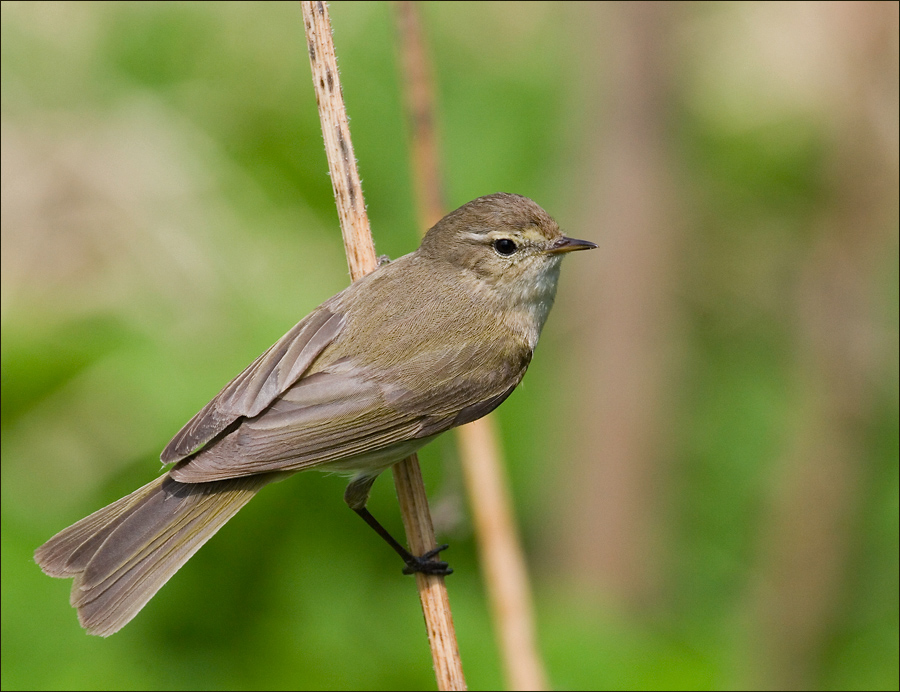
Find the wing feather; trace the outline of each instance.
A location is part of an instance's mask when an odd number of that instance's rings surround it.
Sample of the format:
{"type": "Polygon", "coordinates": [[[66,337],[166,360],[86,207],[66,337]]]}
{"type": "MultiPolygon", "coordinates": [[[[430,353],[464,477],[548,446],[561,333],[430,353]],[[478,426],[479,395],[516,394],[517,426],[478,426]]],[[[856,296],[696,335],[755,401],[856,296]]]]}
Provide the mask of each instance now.
{"type": "Polygon", "coordinates": [[[361,470],[386,466],[413,451],[433,436],[487,414],[508,396],[521,379],[530,360],[530,350],[524,347],[520,358],[496,359],[495,368],[474,370],[484,377],[477,383],[461,357],[486,358],[497,350],[494,344],[477,348],[467,345],[465,354],[448,354],[446,344],[430,357],[415,358],[424,365],[440,361],[449,365],[436,375],[428,371],[410,372],[411,360],[397,366],[406,370],[402,376],[389,372],[374,373],[350,359],[339,361],[318,372],[302,377],[260,415],[244,420],[237,427],[171,471],[172,477],[181,482],[205,482],[273,471],[296,471],[333,462],[342,470],[361,470]],[[413,382],[427,376],[434,381],[431,387],[411,386],[413,382]]]}
{"type": "Polygon", "coordinates": [[[180,430],[161,453],[162,463],[181,461],[212,440],[241,418],[247,418],[259,415],[298,380],[328,345],[340,334],[345,322],[343,315],[329,309],[330,300],[301,321],[234,379],[180,430]]]}

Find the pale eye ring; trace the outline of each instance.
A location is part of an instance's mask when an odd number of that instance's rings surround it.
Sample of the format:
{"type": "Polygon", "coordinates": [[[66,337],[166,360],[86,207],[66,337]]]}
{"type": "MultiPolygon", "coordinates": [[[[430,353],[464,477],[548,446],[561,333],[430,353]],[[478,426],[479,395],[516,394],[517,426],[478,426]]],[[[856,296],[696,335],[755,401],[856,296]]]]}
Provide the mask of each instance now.
{"type": "Polygon", "coordinates": [[[506,257],[510,256],[518,250],[517,244],[512,240],[508,238],[500,238],[494,241],[493,246],[496,252],[500,255],[506,257]]]}

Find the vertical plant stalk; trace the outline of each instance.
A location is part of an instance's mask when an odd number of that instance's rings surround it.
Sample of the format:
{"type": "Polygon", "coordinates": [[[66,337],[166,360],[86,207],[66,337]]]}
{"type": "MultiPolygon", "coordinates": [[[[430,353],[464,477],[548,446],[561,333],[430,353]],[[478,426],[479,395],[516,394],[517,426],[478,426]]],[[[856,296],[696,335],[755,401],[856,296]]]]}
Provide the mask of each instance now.
{"type": "Polygon", "coordinates": [[[582,37],[602,35],[586,46],[580,89],[593,104],[582,136],[586,153],[575,176],[593,193],[575,196],[582,225],[603,229],[601,245],[606,258],[604,269],[582,274],[579,338],[572,344],[574,363],[589,357],[592,367],[578,370],[579,418],[574,422],[576,450],[558,485],[567,502],[553,531],[562,538],[547,548],[566,565],[563,572],[582,588],[599,590],[624,608],[640,613],[663,597],[667,547],[664,502],[664,481],[671,469],[670,411],[676,408],[677,357],[671,346],[680,342],[682,313],[677,288],[686,253],[683,218],[672,143],[673,91],[682,65],[674,40],[678,18],[686,7],[680,3],[640,2],[603,4],[581,3],[582,37]]]}
{"type": "MultiPolygon", "coordinates": [[[[547,690],[545,670],[537,646],[531,593],[526,566],[507,489],[508,485],[493,418],[488,416],[457,429],[461,461],[479,546],[480,558],[508,690],[547,690]]],[[[424,229],[430,227],[446,213],[435,124],[434,80],[417,9],[413,1],[395,2],[403,81],[411,133],[412,172],[420,220],[424,229]]]]}
{"type": "Polygon", "coordinates": [[[332,184],[352,282],[375,270],[378,264],[350,135],[348,120],[340,83],[328,11],[325,2],[301,2],[313,79],[332,184]]]}
{"type": "Polygon", "coordinates": [[[894,367],[887,364],[898,337],[882,316],[876,298],[882,290],[886,256],[896,258],[898,168],[896,138],[882,122],[897,121],[897,8],[884,3],[838,3],[816,8],[815,38],[830,49],[840,70],[829,76],[818,116],[825,125],[822,136],[824,200],[809,217],[809,250],[796,260],[792,289],[785,294],[793,308],[789,325],[794,337],[792,403],[795,413],[777,464],[772,466],[769,510],[761,523],[754,583],[747,593],[745,611],[751,618],[750,661],[755,663],[734,688],[763,689],[814,689],[830,679],[834,642],[846,620],[845,605],[858,598],[860,549],[858,544],[878,465],[871,437],[881,395],[881,377],[896,379],[894,367]]]}
{"type": "MultiPolygon", "coordinates": [[[[352,281],[356,280],[378,267],[351,140],[348,122],[340,84],[328,11],[325,2],[301,2],[313,78],[331,177],[352,281]]],[[[446,588],[442,576],[415,574],[434,663],[438,690],[466,690],[446,588]]],[[[420,555],[435,547],[436,543],[425,491],[417,459],[414,455],[393,466],[393,474],[409,547],[412,553],[420,555]]]]}

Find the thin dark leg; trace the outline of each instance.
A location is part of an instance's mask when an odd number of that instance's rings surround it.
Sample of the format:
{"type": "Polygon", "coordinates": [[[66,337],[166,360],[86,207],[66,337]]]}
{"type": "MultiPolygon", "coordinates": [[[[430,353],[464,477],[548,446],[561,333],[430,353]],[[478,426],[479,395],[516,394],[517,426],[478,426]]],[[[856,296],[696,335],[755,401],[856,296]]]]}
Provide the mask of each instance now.
{"type": "Polygon", "coordinates": [[[412,574],[416,572],[446,576],[453,572],[446,562],[433,559],[442,551],[448,548],[447,544],[439,546],[419,556],[413,555],[398,542],[391,535],[374,517],[367,509],[365,505],[371,485],[374,481],[374,478],[363,478],[352,481],[345,493],[345,500],[350,507],[396,552],[400,555],[406,565],[403,570],[403,574],[412,574]]]}

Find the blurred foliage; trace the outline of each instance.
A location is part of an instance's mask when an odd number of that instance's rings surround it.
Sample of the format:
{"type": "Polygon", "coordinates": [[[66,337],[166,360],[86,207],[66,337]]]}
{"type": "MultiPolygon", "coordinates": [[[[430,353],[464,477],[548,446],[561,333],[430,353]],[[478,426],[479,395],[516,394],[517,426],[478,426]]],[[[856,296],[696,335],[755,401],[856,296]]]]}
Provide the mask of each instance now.
{"type": "MultiPolygon", "coordinates": [[[[32,562],[32,551],[56,531],[148,481],[158,469],[158,453],[174,432],[235,373],[347,280],[297,3],[2,3],[3,233],[2,264],[2,671],[3,689],[428,689],[435,685],[415,591],[396,559],[342,503],[343,480],[306,473],[264,491],[185,566],[130,625],[108,641],[84,635],[67,603],[70,582],[46,578],[32,562]]],[[[550,488],[556,460],[567,456],[567,425],[578,404],[558,385],[578,367],[566,361],[566,340],[579,330],[577,307],[552,316],[525,385],[498,411],[525,542],[535,568],[539,633],[553,686],[559,689],[734,687],[758,663],[746,652],[744,631],[769,477],[797,417],[791,322],[782,294],[796,263],[810,251],[813,220],[832,194],[823,175],[827,134],[818,107],[780,110],[760,98],[756,122],[740,105],[753,101],[753,82],[721,77],[722,27],[741,22],[738,8],[717,4],[685,10],[677,28],[696,56],[677,92],[672,138],[691,219],[678,298],[684,320],[677,410],[671,411],[673,482],[667,490],[671,563],[666,566],[665,601],[645,613],[633,614],[596,590],[580,590],[543,546],[557,539],[548,527],[560,510],[550,488]]],[[[594,193],[574,169],[595,107],[584,89],[604,77],[603,66],[584,63],[596,16],[579,3],[427,3],[423,8],[439,85],[446,178],[452,206],[501,189],[532,196],[577,237],[596,238],[603,228],[570,228],[578,198],[594,193]]],[[[823,689],[896,689],[898,685],[898,564],[897,233],[892,209],[893,244],[886,248],[874,303],[879,326],[889,337],[865,434],[860,510],[853,516],[851,568],[814,677],[823,689]]],[[[331,5],[343,86],[378,250],[395,257],[415,248],[417,236],[391,10],[386,3],[350,2],[331,5]]],[[[432,443],[420,456],[439,522],[452,543],[450,592],[464,667],[472,690],[503,685],[470,529],[460,512],[453,440],[432,443]]],[[[370,507],[395,533],[402,531],[388,478],[377,482],[370,507]]],[[[576,299],[564,270],[559,305],[576,299]]]]}

